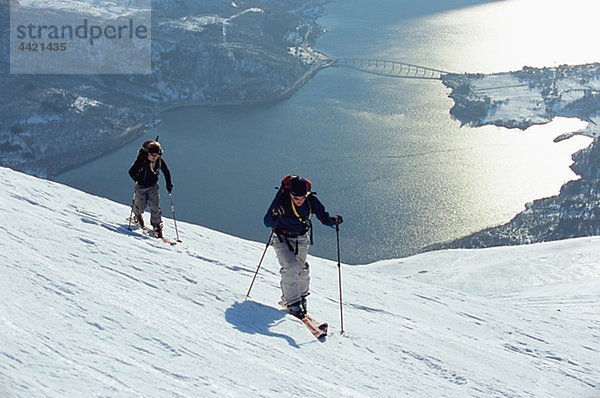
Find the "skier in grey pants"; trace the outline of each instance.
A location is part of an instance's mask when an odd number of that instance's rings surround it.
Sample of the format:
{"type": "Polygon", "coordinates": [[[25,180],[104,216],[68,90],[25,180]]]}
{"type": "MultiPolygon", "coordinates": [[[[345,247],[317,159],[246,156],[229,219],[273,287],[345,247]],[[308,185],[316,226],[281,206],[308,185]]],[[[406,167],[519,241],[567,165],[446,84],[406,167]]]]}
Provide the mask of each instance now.
{"type": "Polygon", "coordinates": [[[155,234],[158,238],[163,236],[162,231],[163,228],[158,185],[158,179],[161,169],[164,174],[166,182],[167,191],[171,193],[173,188],[170,171],[166,163],[162,157],[162,149],[160,145],[157,141],[150,140],[145,142],[138,152],[137,158],[129,169],[129,174],[136,183],[133,206],[134,220],[140,227],[144,227],[143,213],[147,205],[150,209],[151,215],[150,222],[154,229],[155,234]]]}
{"type": "Polygon", "coordinates": [[[273,228],[274,234],[271,243],[275,249],[280,266],[282,299],[292,314],[302,318],[306,312],[306,298],[309,294],[310,280],[309,264],[306,260],[308,252],[308,247],[311,243],[311,227],[310,218],[313,212],[323,224],[332,227],[343,222],[341,215],[331,217],[323,205],[310,190],[311,184],[309,180],[296,176],[288,176],[282,181],[282,185],[264,217],[265,226],[273,228]]]}

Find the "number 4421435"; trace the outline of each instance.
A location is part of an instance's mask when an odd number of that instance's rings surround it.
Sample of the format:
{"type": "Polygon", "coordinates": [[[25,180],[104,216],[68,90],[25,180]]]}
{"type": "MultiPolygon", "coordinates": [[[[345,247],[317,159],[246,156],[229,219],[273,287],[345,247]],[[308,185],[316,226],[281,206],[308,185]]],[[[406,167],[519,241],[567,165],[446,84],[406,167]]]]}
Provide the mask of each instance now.
{"type": "Polygon", "coordinates": [[[52,42],[48,43],[40,42],[21,42],[18,47],[19,51],[36,52],[41,52],[46,51],[50,52],[57,51],[66,51],[67,47],[67,43],[60,43],[52,42]]]}

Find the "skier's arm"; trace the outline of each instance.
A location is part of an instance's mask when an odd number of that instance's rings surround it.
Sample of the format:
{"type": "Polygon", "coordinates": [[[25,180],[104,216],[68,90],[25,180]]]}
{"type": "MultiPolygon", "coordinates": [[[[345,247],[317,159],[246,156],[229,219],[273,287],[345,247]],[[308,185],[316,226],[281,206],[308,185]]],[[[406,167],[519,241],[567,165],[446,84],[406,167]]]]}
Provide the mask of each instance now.
{"type": "Polygon", "coordinates": [[[335,217],[331,217],[329,213],[325,209],[324,205],[320,202],[316,196],[310,195],[307,200],[309,199],[312,210],[316,216],[323,224],[331,227],[335,226],[335,217]]]}
{"type": "Polygon", "coordinates": [[[137,179],[138,181],[139,175],[138,177],[139,172],[143,169],[144,165],[144,159],[142,156],[138,156],[130,168],[128,172],[133,181],[138,182],[137,179]]]}
{"type": "Polygon", "coordinates": [[[280,214],[275,210],[281,208],[280,201],[280,195],[278,194],[273,200],[265,215],[263,219],[264,225],[269,228],[274,227],[277,222],[277,219],[280,214]]]}
{"type": "Polygon", "coordinates": [[[164,159],[161,159],[161,169],[163,172],[165,177],[166,185],[166,189],[170,194],[173,188],[173,187],[170,170],[169,169],[164,159]]]}

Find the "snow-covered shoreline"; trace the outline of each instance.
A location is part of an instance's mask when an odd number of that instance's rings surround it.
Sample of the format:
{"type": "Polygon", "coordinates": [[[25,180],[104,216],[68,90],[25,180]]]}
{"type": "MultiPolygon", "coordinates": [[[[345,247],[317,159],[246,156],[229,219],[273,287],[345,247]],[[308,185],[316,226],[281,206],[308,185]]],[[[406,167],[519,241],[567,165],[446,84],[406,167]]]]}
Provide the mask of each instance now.
{"type": "MultiPolygon", "coordinates": [[[[476,126],[493,125],[524,130],[535,124],[546,124],[556,117],[573,117],[589,122],[588,128],[573,133],[587,136],[595,139],[600,136],[600,93],[600,63],[582,65],[564,65],[557,67],[536,68],[526,67],[519,71],[489,74],[447,74],[443,76],[443,83],[452,90],[450,97],[456,102],[450,112],[452,116],[465,125],[476,126]]],[[[559,139],[568,138],[567,134],[559,139]]]]}
{"type": "Polygon", "coordinates": [[[480,74],[451,74],[444,76],[443,83],[452,90],[449,96],[456,102],[449,113],[464,125],[476,126],[493,125],[524,130],[535,124],[545,124],[557,117],[577,118],[589,123],[583,130],[563,132],[554,139],[558,142],[579,135],[592,138],[590,145],[574,154],[571,168],[581,179],[565,183],[557,196],[539,199],[527,204],[526,209],[504,225],[494,226],[453,241],[429,246],[424,251],[445,248],[471,248],[525,244],[576,237],[600,235],[600,191],[597,184],[600,178],[600,80],[600,63],[582,65],[536,68],[526,67],[519,71],[486,75],[480,74]]]}
{"type": "Polygon", "coordinates": [[[89,147],[112,149],[123,144],[124,134],[134,132],[125,141],[134,139],[157,124],[160,113],[164,110],[193,105],[215,106],[253,104],[277,101],[292,94],[320,69],[321,57],[306,57],[306,51],[324,31],[315,21],[323,11],[322,6],[325,0],[304,0],[299,4],[291,5],[284,1],[261,0],[252,6],[243,7],[243,3],[212,1],[156,2],[152,3],[152,73],[148,75],[9,75],[9,7],[22,7],[24,13],[47,12],[73,14],[99,19],[128,15],[143,11],[135,2],[111,2],[87,0],[56,2],[44,1],[0,2],[0,25],[4,64],[0,62],[0,102],[3,106],[3,115],[0,121],[0,164],[40,176],[51,177],[93,159],[102,154],[88,151],[89,147]],[[97,105],[81,109],[80,97],[97,105]],[[77,151],[78,157],[66,156],[77,151]]]}

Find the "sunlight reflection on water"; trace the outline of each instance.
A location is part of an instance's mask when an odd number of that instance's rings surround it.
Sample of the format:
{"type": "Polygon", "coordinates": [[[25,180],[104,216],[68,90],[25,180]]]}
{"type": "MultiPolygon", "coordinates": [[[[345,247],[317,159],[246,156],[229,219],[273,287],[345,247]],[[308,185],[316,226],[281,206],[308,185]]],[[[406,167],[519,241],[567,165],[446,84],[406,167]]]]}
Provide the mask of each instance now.
{"type": "MultiPolygon", "coordinates": [[[[580,137],[559,143],[551,142],[558,134],[584,127],[583,121],[558,119],[548,125],[532,127],[526,133],[496,127],[462,128],[450,116],[449,90],[438,81],[419,81],[378,77],[344,69],[325,69],[290,99],[267,107],[224,109],[182,109],[162,115],[164,122],[158,128],[173,175],[178,216],[184,220],[261,242],[268,236],[261,219],[281,177],[291,171],[311,177],[319,195],[330,211],[345,214],[342,235],[343,262],[360,263],[412,254],[425,245],[454,238],[499,223],[508,222],[528,201],[557,193],[564,182],[575,177],[569,168],[571,153],[587,145],[589,139],[580,137]]],[[[375,8],[369,0],[348,0],[327,5],[328,16],[320,20],[330,31],[318,41],[316,48],[334,57],[362,57],[398,60],[451,71],[498,72],[519,69],[523,66],[552,66],[556,63],[580,63],[600,60],[599,47],[595,43],[600,25],[589,25],[593,14],[587,1],[560,2],[535,0],[495,1],[461,1],[475,6],[450,9],[442,2],[379,0],[375,8]]],[[[111,155],[59,177],[61,181],[129,204],[132,185],[125,174],[140,143],[136,142],[111,155]]],[[[311,254],[335,259],[335,234],[315,221],[315,242],[311,254]]]]}
{"type": "Polygon", "coordinates": [[[524,66],[545,67],[567,64],[575,65],[600,61],[600,48],[597,44],[597,39],[600,35],[600,29],[597,19],[600,14],[600,2],[585,0],[512,0],[491,3],[450,11],[433,16],[422,23],[437,32],[429,48],[435,52],[440,51],[445,62],[443,66],[457,72],[488,73],[518,70],[524,66]]]}

